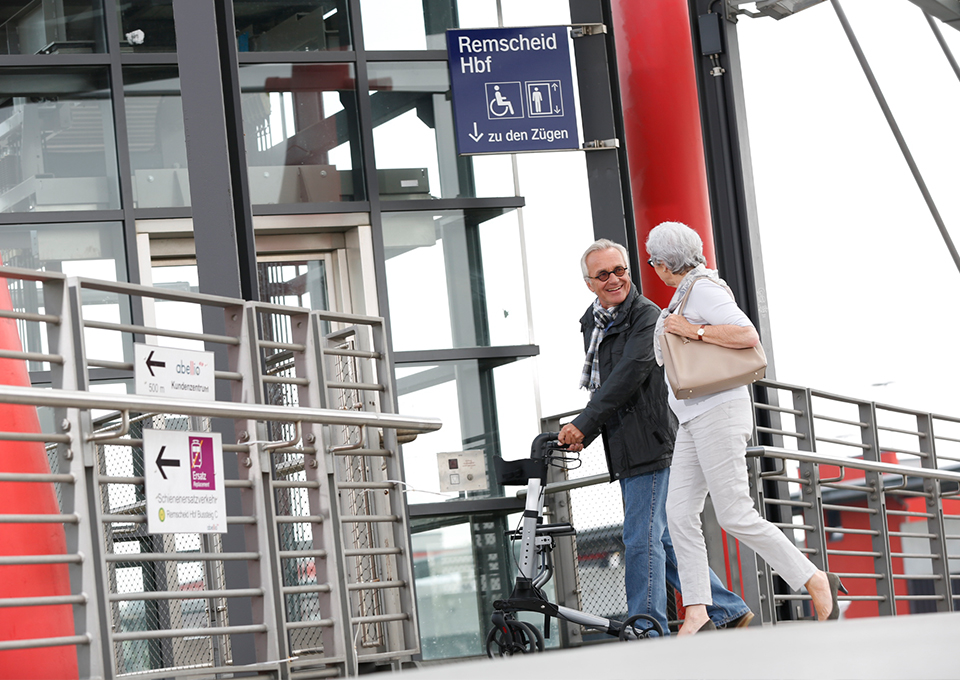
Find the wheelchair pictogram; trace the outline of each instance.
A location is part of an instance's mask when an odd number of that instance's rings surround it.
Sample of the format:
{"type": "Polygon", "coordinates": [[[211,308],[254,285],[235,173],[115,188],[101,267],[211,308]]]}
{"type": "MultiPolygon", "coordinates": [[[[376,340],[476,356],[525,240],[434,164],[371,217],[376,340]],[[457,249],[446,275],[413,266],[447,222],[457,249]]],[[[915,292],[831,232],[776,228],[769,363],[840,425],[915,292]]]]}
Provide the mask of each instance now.
{"type": "Polygon", "coordinates": [[[501,82],[497,83],[485,83],[487,118],[491,120],[518,119],[524,117],[522,86],[520,82],[501,82]]]}

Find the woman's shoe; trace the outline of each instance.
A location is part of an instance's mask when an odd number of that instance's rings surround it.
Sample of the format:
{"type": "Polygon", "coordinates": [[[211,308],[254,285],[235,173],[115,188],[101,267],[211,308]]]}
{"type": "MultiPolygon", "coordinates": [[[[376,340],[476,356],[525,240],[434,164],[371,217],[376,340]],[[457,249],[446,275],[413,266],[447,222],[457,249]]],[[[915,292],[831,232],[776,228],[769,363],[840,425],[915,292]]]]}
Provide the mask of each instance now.
{"type": "Polygon", "coordinates": [[[716,626],[712,620],[708,618],[706,622],[702,624],[696,632],[697,633],[712,631],[716,631],[717,630],[716,626]]]}
{"type": "Polygon", "coordinates": [[[718,629],[711,619],[707,618],[705,622],[701,624],[697,630],[692,632],[684,632],[687,625],[686,620],[683,624],[679,632],[679,636],[691,636],[703,632],[715,631],[718,629]]]}
{"type": "Polygon", "coordinates": [[[832,604],[832,609],[826,620],[835,620],[839,618],[838,591],[848,594],[847,590],[838,576],[828,571],[827,576],[831,594],[832,604]]]}

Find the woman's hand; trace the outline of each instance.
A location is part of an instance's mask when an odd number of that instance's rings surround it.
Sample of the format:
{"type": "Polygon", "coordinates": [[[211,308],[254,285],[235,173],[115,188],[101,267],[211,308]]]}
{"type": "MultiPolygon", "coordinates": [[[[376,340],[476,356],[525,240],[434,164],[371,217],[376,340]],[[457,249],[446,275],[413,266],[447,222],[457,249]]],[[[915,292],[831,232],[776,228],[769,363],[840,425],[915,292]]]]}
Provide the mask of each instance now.
{"type": "Polygon", "coordinates": [[[678,314],[669,314],[664,321],[664,331],[680,336],[693,339],[697,339],[697,330],[699,327],[687,321],[686,318],[678,314]]]}
{"type": "Polygon", "coordinates": [[[759,335],[753,326],[724,325],[704,325],[704,332],[702,336],[698,335],[699,325],[690,323],[682,315],[669,314],[664,321],[664,331],[693,340],[699,340],[728,348],[741,349],[753,347],[759,342],[759,335]]]}

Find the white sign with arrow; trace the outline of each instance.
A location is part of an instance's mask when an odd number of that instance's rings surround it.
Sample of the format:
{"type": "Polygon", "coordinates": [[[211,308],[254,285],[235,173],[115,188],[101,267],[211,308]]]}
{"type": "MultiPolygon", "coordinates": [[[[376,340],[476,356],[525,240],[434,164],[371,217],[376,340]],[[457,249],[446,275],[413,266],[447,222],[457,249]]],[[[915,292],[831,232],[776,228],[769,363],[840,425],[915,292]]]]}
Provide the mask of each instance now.
{"type": "Polygon", "coordinates": [[[146,510],[148,521],[148,533],[223,533],[227,532],[221,437],[219,433],[206,433],[166,430],[145,429],[143,433],[143,445],[145,476],[146,510]]]}
{"type": "Polygon", "coordinates": [[[187,399],[215,401],[214,353],[188,350],[136,343],[134,347],[135,353],[134,369],[135,377],[135,393],[140,395],[174,397],[187,399]]]}

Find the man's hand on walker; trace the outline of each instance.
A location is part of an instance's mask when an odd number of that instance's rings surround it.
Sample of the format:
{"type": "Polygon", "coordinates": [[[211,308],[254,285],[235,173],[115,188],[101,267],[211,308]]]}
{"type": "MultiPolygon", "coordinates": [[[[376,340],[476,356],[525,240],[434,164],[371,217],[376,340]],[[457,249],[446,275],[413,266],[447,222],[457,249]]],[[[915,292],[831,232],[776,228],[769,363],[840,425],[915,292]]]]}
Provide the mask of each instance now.
{"type": "Polygon", "coordinates": [[[566,424],[560,431],[558,437],[560,443],[568,446],[569,450],[574,451],[579,451],[583,449],[583,443],[584,435],[578,428],[571,424],[566,424]]]}

